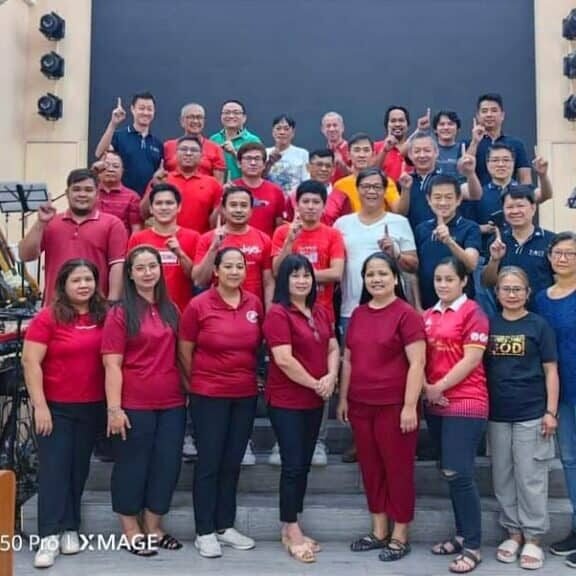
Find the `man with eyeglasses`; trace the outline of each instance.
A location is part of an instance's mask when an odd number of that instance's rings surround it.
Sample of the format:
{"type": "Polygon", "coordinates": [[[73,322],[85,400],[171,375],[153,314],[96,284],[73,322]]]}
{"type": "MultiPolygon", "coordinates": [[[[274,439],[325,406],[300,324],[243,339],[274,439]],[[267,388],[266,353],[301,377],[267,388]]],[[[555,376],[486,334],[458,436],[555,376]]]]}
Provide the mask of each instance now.
{"type": "Polygon", "coordinates": [[[181,208],[178,214],[177,225],[194,230],[201,234],[206,232],[215,225],[218,210],[222,194],[222,186],[214,177],[202,174],[198,171],[202,150],[201,141],[195,136],[183,136],[178,140],[177,149],[177,166],[175,170],[166,174],[162,171],[156,174],[151,182],[141,206],[143,215],[146,219],[150,214],[148,197],[152,185],[161,182],[174,185],[180,192],[182,199],[181,208]]]}
{"type": "Polygon", "coordinates": [[[221,111],[221,121],[223,128],[218,132],[212,135],[209,139],[221,147],[225,153],[226,165],[226,174],[225,181],[233,180],[241,177],[241,171],[237,157],[237,152],[244,144],[252,142],[261,143],[261,139],[257,135],[252,133],[245,128],[247,118],[246,111],[244,104],[238,100],[228,100],[224,102],[221,111]]]}
{"type": "MultiPolygon", "coordinates": [[[[180,122],[186,136],[192,135],[198,138],[202,145],[202,155],[197,169],[200,174],[204,174],[215,177],[220,183],[224,183],[224,178],[226,167],[224,152],[222,147],[203,136],[206,115],[204,107],[196,103],[188,103],[181,109],[180,122]]],[[[171,171],[175,170],[177,166],[177,149],[178,139],[172,139],[164,141],[164,170],[171,171]]]]}
{"type": "Polygon", "coordinates": [[[503,212],[506,225],[501,232],[496,226],[494,235],[489,240],[489,260],[482,274],[482,282],[486,287],[493,288],[496,284],[499,270],[504,266],[518,266],[526,272],[530,282],[531,292],[528,304],[528,309],[533,310],[534,300],[537,293],[553,284],[553,273],[547,255],[548,248],[555,234],[533,224],[537,209],[536,194],[531,186],[523,185],[517,185],[506,188],[503,193],[503,212]]]}

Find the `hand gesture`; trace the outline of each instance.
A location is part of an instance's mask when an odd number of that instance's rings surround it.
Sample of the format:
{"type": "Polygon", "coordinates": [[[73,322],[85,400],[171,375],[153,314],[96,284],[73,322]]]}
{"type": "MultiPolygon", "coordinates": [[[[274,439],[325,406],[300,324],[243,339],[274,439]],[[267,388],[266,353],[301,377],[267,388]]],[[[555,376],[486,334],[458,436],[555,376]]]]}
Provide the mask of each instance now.
{"type": "Polygon", "coordinates": [[[398,140],[394,135],[390,134],[385,138],[384,143],[384,149],[387,153],[389,151],[398,145],[398,140]]]}
{"type": "Polygon", "coordinates": [[[431,128],[431,109],[427,107],[427,111],[426,114],[418,119],[417,124],[417,130],[423,132],[429,131],[431,128]]]}
{"type": "Polygon", "coordinates": [[[160,162],[159,168],[157,169],[152,178],[152,180],[156,182],[160,182],[165,180],[168,174],[168,173],[165,169],[164,165],[164,161],[163,158],[160,162]]]}
{"type": "Polygon", "coordinates": [[[316,393],[320,396],[325,400],[329,398],[332,395],[336,381],[335,377],[329,374],[327,374],[319,379],[317,384],[316,393]]]}
{"type": "Polygon", "coordinates": [[[548,171],[549,164],[547,160],[540,156],[536,147],[535,146],[534,152],[535,150],[535,157],[532,162],[532,166],[534,170],[538,175],[538,176],[542,177],[547,175],[548,171]]]}
{"type": "Polygon", "coordinates": [[[463,142],[461,145],[461,155],[458,160],[457,167],[458,171],[464,176],[468,177],[473,174],[476,168],[476,157],[473,155],[467,153],[465,144],[463,142]]]}
{"type": "Polygon", "coordinates": [[[48,436],[51,434],[53,427],[53,423],[51,413],[49,408],[46,403],[42,406],[34,407],[34,417],[35,431],[37,435],[44,436],[48,436]]]}
{"type": "Polygon", "coordinates": [[[382,238],[378,242],[379,249],[383,252],[394,258],[395,256],[395,247],[393,238],[389,234],[388,226],[386,223],[384,226],[384,234],[382,238]]]}
{"type": "Polygon", "coordinates": [[[472,139],[475,143],[479,143],[484,137],[486,133],[485,127],[477,122],[476,117],[473,117],[472,139]]]}
{"type": "Polygon", "coordinates": [[[224,239],[226,235],[225,225],[222,224],[222,217],[220,212],[218,212],[216,225],[212,242],[211,249],[214,250],[218,250],[221,246],[224,239]]]}
{"type": "Polygon", "coordinates": [[[92,164],[91,169],[92,171],[99,175],[103,172],[104,172],[106,168],[106,164],[104,160],[100,159],[101,160],[98,160],[92,164]]]}
{"type": "Polygon", "coordinates": [[[348,402],[346,398],[341,398],[338,403],[336,412],[338,420],[343,423],[349,423],[348,416],[348,402]]]}
{"type": "Polygon", "coordinates": [[[404,434],[411,432],[417,429],[418,425],[418,413],[416,405],[404,405],[401,412],[400,419],[400,424],[401,432],[404,434]]]}
{"type": "Polygon", "coordinates": [[[506,244],[502,241],[500,229],[497,226],[495,229],[495,239],[489,247],[490,259],[497,262],[501,261],[504,257],[507,249],[506,244]]]}
{"type": "Polygon", "coordinates": [[[558,426],[558,422],[557,418],[552,415],[553,414],[546,413],[542,420],[542,426],[541,431],[543,436],[549,437],[554,435],[558,426]]]}
{"type": "Polygon", "coordinates": [[[451,241],[451,236],[450,231],[448,227],[445,223],[443,217],[437,214],[437,226],[433,232],[434,239],[445,244],[451,241]]]}
{"type": "Polygon", "coordinates": [[[413,184],[413,178],[406,170],[406,163],[402,161],[401,174],[398,183],[399,183],[401,190],[410,190],[413,184]]]}
{"type": "Polygon", "coordinates": [[[271,166],[278,162],[282,157],[282,153],[275,148],[274,148],[268,157],[268,165],[271,166]]]}
{"type": "Polygon", "coordinates": [[[222,149],[223,147],[224,151],[236,156],[236,151],[233,144],[231,140],[227,140],[222,144],[222,149]]]}
{"type": "Polygon", "coordinates": [[[123,410],[120,409],[112,413],[108,412],[107,431],[107,437],[114,435],[120,434],[122,440],[126,440],[127,430],[131,428],[131,424],[127,415],[123,410]]]}
{"type": "Polygon", "coordinates": [[[56,214],[56,209],[52,205],[50,201],[39,206],[38,211],[38,221],[43,224],[47,224],[53,219],[56,214]]]}
{"type": "Polygon", "coordinates": [[[302,221],[298,213],[297,213],[294,218],[292,223],[290,225],[289,231],[287,239],[290,243],[294,242],[297,237],[302,229],[302,221]]]}
{"type": "Polygon", "coordinates": [[[114,126],[118,126],[120,124],[124,121],[126,117],[126,113],[122,105],[121,97],[117,97],[117,106],[113,110],[111,116],[111,122],[114,126]]]}
{"type": "Polygon", "coordinates": [[[178,240],[176,236],[172,236],[166,240],[166,245],[169,250],[177,256],[179,256],[182,252],[182,250],[178,240]]]}

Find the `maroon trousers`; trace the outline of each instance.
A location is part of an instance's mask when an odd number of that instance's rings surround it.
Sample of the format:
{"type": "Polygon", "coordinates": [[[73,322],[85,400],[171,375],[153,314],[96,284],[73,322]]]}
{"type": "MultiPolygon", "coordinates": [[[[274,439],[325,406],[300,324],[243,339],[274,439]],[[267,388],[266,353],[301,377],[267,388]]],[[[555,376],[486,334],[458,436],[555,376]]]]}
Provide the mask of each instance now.
{"type": "Polygon", "coordinates": [[[385,514],[392,520],[399,523],[408,523],[413,520],[415,503],[414,469],[418,435],[418,430],[403,435],[400,428],[401,405],[386,405],[380,406],[349,402],[348,416],[352,427],[357,449],[357,455],[367,499],[369,511],[374,514],[385,514]]]}

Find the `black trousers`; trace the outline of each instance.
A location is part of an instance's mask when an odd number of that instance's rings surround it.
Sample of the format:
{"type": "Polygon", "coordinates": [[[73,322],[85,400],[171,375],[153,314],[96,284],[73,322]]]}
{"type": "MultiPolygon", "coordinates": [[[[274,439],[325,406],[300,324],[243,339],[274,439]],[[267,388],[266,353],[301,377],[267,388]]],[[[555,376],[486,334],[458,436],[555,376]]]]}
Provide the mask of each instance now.
{"type": "Polygon", "coordinates": [[[193,495],[196,530],[197,535],[204,535],[232,527],[235,521],[237,488],[242,459],[249,439],[252,433],[256,409],[257,397],[235,398],[220,398],[197,395],[192,395],[191,404],[198,458],[194,471],[193,495]]]}
{"type": "Polygon", "coordinates": [[[90,403],[59,403],[49,402],[48,405],[52,415],[53,429],[49,436],[38,436],[39,470],[38,503],[38,531],[41,538],[67,531],[79,531],[81,519],[81,498],[89,471],[92,451],[97,437],[105,426],[105,406],[104,402],[90,403]]]}
{"type": "Polygon", "coordinates": [[[127,516],[135,516],[146,510],[159,515],[164,515],[169,511],[171,500],[179,478],[185,426],[186,408],[181,407],[157,410],[125,410],[131,424],[126,440],[122,440],[120,436],[114,436],[114,465],[111,482],[112,504],[114,512],[127,516]]]}
{"type": "Polygon", "coordinates": [[[303,511],[303,503],[306,491],[308,474],[310,469],[311,462],[318,436],[322,418],[323,407],[312,409],[297,409],[277,408],[269,406],[269,413],[271,422],[278,441],[282,463],[280,481],[280,521],[288,523],[297,522],[297,515],[303,511]]]}

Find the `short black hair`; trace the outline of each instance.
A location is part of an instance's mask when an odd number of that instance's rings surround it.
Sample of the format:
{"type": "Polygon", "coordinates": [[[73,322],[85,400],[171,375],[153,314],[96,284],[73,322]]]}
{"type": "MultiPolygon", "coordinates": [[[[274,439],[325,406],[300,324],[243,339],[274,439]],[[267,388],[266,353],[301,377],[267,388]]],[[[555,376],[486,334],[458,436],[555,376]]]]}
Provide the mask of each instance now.
{"type": "Polygon", "coordinates": [[[525,199],[532,204],[536,204],[535,191],[533,186],[530,185],[512,184],[506,187],[505,187],[501,194],[501,200],[503,204],[505,199],[508,196],[512,199],[525,199]]]}
{"type": "Polygon", "coordinates": [[[408,110],[404,106],[396,105],[392,105],[387,108],[387,109],[385,113],[384,120],[384,126],[387,127],[389,122],[390,113],[395,110],[399,110],[403,112],[405,116],[408,125],[410,125],[410,115],[408,110]]]}
{"type": "Polygon", "coordinates": [[[564,231],[556,234],[553,238],[549,246],[548,250],[549,254],[555,246],[560,243],[567,241],[571,241],[576,244],[576,233],[571,231],[564,231]]]}
{"type": "Polygon", "coordinates": [[[323,148],[321,149],[317,149],[309,153],[309,159],[311,162],[313,158],[331,158],[333,162],[335,159],[335,155],[333,151],[331,149],[327,148],[323,148]]]}
{"type": "Polygon", "coordinates": [[[302,182],[297,188],[296,193],[296,201],[297,203],[304,194],[313,194],[317,195],[321,198],[323,203],[325,204],[327,200],[327,190],[325,185],[321,182],[314,180],[310,179],[302,182]]]}
{"type": "Polygon", "coordinates": [[[96,173],[92,170],[88,168],[79,168],[71,171],[68,175],[66,183],[68,188],[72,185],[85,180],[90,179],[94,182],[95,186],[98,186],[98,179],[96,173]]]}
{"type": "Polygon", "coordinates": [[[309,260],[304,256],[300,254],[290,254],[283,259],[279,266],[274,289],[273,302],[289,308],[291,304],[289,289],[289,280],[292,273],[303,269],[309,273],[312,277],[312,288],[305,301],[307,307],[312,309],[316,301],[317,295],[317,291],[315,275],[313,267],[309,260]]]}
{"type": "Polygon", "coordinates": [[[245,116],[246,112],[246,108],[244,104],[240,100],[234,99],[227,99],[222,103],[221,110],[227,103],[232,103],[236,104],[241,107],[242,111],[242,112],[245,116]]]}
{"type": "Polygon", "coordinates": [[[460,280],[468,280],[469,272],[465,265],[462,261],[457,258],[453,256],[449,256],[441,259],[436,265],[434,269],[435,271],[439,266],[446,265],[450,265],[455,271],[457,275],[460,280]]]}
{"type": "Polygon", "coordinates": [[[426,188],[426,193],[428,197],[430,197],[434,187],[440,186],[447,185],[453,186],[457,198],[461,197],[461,191],[460,184],[454,176],[446,174],[439,174],[434,176],[430,179],[429,184],[426,188]]]}
{"type": "Polygon", "coordinates": [[[357,175],[355,183],[357,188],[358,188],[363,180],[368,177],[373,176],[379,176],[382,181],[383,187],[386,188],[388,184],[388,180],[385,174],[379,168],[375,167],[370,167],[362,170],[357,175]]]}
{"type": "Polygon", "coordinates": [[[361,141],[367,140],[372,148],[374,147],[373,141],[371,137],[366,133],[365,133],[359,132],[361,133],[355,133],[349,140],[348,145],[349,149],[355,144],[361,141]]]}
{"type": "Polygon", "coordinates": [[[217,253],[214,260],[214,268],[218,268],[222,262],[223,258],[227,253],[232,252],[237,252],[241,255],[246,265],[246,257],[240,248],[233,246],[229,246],[220,249],[217,253]]]}
{"type": "Polygon", "coordinates": [[[131,105],[134,106],[138,100],[151,100],[156,106],[156,102],[155,98],[151,92],[147,91],[142,91],[144,92],[140,92],[133,94],[131,101],[131,105]]]}
{"type": "Polygon", "coordinates": [[[458,115],[455,111],[449,110],[439,110],[434,116],[432,121],[433,129],[436,130],[441,118],[444,117],[448,118],[450,121],[456,124],[458,129],[462,128],[461,127],[461,121],[458,115]]]}
{"type": "Polygon", "coordinates": [[[486,93],[479,96],[477,100],[477,109],[479,109],[482,103],[486,101],[493,102],[497,103],[501,110],[504,110],[504,106],[503,99],[502,95],[498,93],[486,93]]]}
{"type": "Polygon", "coordinates": [[[186,135],[182,136],[177,139],[177,146],[181,143],[183,142],[190,141],[194,142],[198,144],[201,150],[202,150],[202,141],[197,136],[190,134],[191,135],[186,135]]]}
{"type": "Polygon", "coordinates": [[[295,128],[296,124],[295,120],[290,116],[286,114],[281,114],[276,116],[275,116],[272,121],[272,126],[274,127],[281,122],[284,121],[293,129],[295,128]]]}
{"type": "Polygon", "coordinates": [[[508,151],[511,155],[514,162],[516,158],[516,153],[514,149],[510,146],[506,144],[502,143],[494,143],[488,148],[487,159],[488,160],[493,152],[498,151],[508,151]]]}
{"type": "Polygon", "coordinates": [[[152,204],[156,195],[163,192],[168,192],[172,194],[177,204],[180,205],[182,200],[181,194],[178,188],[172,184],[166,183],[159,183],[152,186],[149,196],[149,201],[150,205],[152,204]]]}
{"type": "Polygon", "coordinates": [[[242,144],[236,153],[237,161],[241,162],[244,155],[249,152],[254,151],[259,151],[262,155],[264,163],[267,159],[267,154],[266,149],[261,142],[248,142],[244,144],[242,144]]]}
{"type": "Polygon", "coordinates": [[[243,186],[230,186],[225,188],[223,193],[221,202],[222,206],[226,205],[228,197],[233,194],[239,193],[243,193],[248,195],[251,208],[254,204],[254,197],[251,191],[247,188],[243,186]]]}

